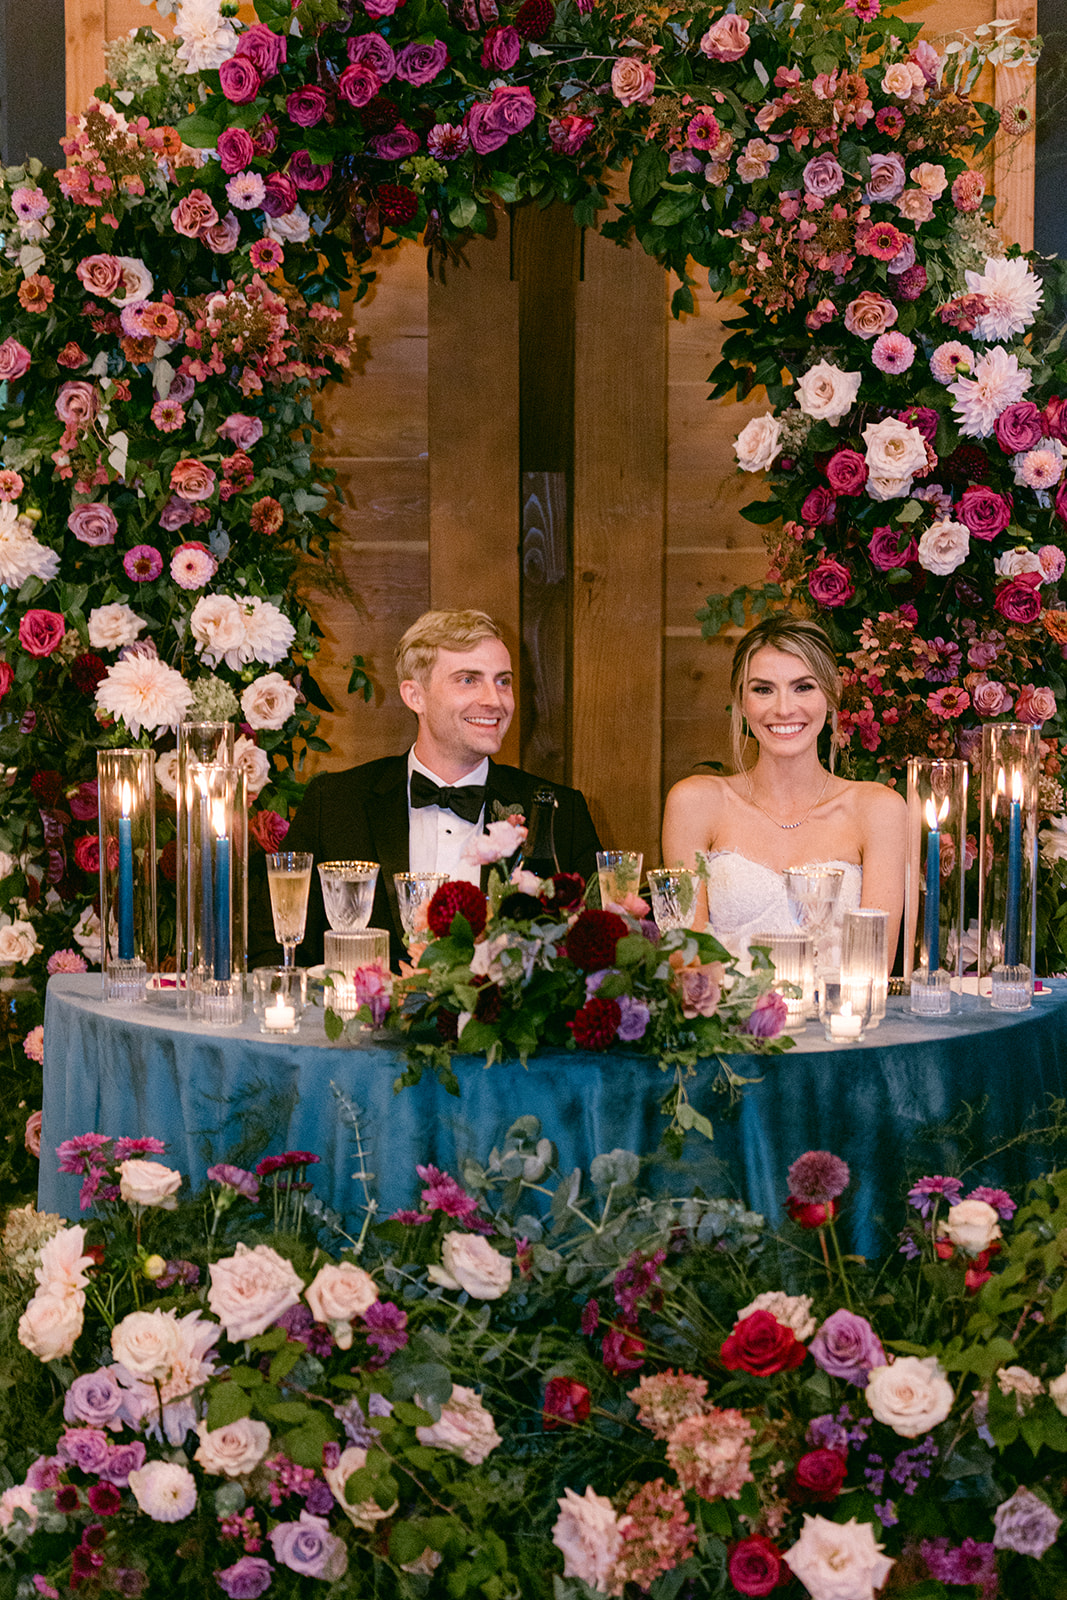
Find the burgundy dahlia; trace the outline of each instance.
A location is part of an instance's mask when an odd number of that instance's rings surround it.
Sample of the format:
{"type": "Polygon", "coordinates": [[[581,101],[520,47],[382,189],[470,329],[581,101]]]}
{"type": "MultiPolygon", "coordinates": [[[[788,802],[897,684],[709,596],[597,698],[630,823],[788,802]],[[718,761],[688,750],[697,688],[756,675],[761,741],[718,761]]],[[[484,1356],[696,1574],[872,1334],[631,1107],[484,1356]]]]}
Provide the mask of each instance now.
{"type": "Polygon", "coordinates": [[[384,96],[377,95],[361,108],[359,113],[362,124],[368,134],[391,131],[400,119],[400,109],[396,102],[384,96]]]}
{"type": "Polygon", "coordinates": [[[31,792],[42,806],[53,809],[58,805],[63,789],[63,777],[58,771],[44,770],[33,774],[30,781],[31,792]]]}
{"type": "Polygon", "coordinates": [[[108,668],[98,654],[87,652],[76,657],[71,664],[71,679],[78,692],[87,696],[95,696],[98,685],[107,674],[108,668]]]}
{"type": "Polygon", "coordinates": [[[444,1043],[456,1042],[458,1038],[458,1031],[459,1013],[446,1009],[441,1009],[436,1013],[435,1020],[436,1029],[439,1037],[444,1043]]]}
{"type": "Polygon", "coordinates": [[[624,919],[616,913],[597,909],[583,909],[569,931],[565,943],[565,953],[574,964],[584,971],[597,971],[614,965],[617,942],[628,934],[629,929],[624,919]]]}
{"type": "Polygon", "coordinates": [[[411,221],[418,209],[418,198],[414,191],[406,187],[389,183],[385,183],[378,186],[376,197],[381,217],[385,222],[402,225],[411,221]]]}
{"type": "Polygon", "coordinates": [[[567,1026],[572,1033],[578,1048],[594,1051],[607,1049],[615,1037],[622,1017],[621,1008],[617,1000],[594,995],[586,1002],[567,1026]]]}
{"type": "Polygon", "coordinates": [[[524,0],[514,18],[514,28],[526,40],[539,40],[547,34],[554,20],[555,10],[552,0],[524,0]]]}
{"type": "Polygon", "coordinates": [[[449,933],[455,915],[462,915],[466,920],[476,938],[484,931],[487,918],[487,902],[485,894],[473,884],[461,880],[444,883],[433,895],[428,908],[428,926],[435,938],[443,938],[449,933]]]}

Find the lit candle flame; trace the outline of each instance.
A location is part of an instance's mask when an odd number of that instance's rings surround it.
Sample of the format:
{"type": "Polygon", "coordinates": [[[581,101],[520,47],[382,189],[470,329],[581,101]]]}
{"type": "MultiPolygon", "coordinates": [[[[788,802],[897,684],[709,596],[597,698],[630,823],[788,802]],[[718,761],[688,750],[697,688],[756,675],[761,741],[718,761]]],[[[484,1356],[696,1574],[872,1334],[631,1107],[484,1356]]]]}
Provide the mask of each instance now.
{"type": "Polygon", "coordinates": [[[220,839],[226,836],[225,806],[222,800],[215,800],[213,808],[213,823],[216,834],[220,839]]]}
{"type": "Polygon", "coordinates": [[[132,805],[132,793],[131,786],[128,780],[123,780],[121,787],[121,815],[125,819],[130,817],[132,805]]]}
{"type": "Polygon", "coordinates": [[[937,830],[939,823],[939,816],[932,797],[927,799],[925,806],[927,824],[930,830],[937,830]]]}
{"type": "Polygon", "coordinates": [[[1020,769],[1014,769],[1012,776],[1012,800],[1016,803],[1021,803],[1023,791],[1022,775],[1020,769]]]}

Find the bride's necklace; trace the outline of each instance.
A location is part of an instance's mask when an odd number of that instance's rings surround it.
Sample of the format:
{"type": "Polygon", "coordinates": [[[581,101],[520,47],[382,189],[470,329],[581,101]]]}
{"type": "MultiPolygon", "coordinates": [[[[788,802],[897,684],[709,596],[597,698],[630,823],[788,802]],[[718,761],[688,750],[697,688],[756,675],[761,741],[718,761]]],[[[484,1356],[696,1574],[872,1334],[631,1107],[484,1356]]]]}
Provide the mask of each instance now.
{"type": "Polygon", "coordinates": [[[786,823],[780,821],[769,813],[755,798],[752,787],[750,774],[746,770],[745,775],[750,803],[781,830],[790,831],[797,829],[805,823],[823,799],[830,780],[831,773],[827,773],[824,783],[816,799],[802,817],[796,821],[786,823]]]}

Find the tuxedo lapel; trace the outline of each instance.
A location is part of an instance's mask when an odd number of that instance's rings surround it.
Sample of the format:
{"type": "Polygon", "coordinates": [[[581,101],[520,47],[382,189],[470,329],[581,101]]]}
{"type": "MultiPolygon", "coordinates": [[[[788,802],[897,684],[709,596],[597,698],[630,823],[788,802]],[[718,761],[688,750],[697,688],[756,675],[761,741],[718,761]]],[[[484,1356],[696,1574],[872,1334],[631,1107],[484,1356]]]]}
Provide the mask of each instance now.
{"type": "Polygon", "coordinates": [[[385,895],[394,932],[402,944],[404,939],[393,874],[409,870],[409,823],[407,799],[407,753],[386,764],[372,790],[368,817],[374,849],[374,857],[380,865],[379,884],[385,895]]]}

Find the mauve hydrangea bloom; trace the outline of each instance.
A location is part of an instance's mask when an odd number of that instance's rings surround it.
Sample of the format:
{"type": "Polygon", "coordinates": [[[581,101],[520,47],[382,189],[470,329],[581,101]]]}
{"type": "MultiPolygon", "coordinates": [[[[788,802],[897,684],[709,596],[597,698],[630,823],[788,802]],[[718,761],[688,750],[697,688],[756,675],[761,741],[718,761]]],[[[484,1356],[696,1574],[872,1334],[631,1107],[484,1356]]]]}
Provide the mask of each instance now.
{"type": "Polygon", "coordinates": [[[866,1387],[871,1367],[885,1365],[887,1358],[881,1343],[867,1319],[841,1308],[824,1321],[808,1348],[817,1365],[832,1376],[861,1387],[866,1387]]]}
{"type": "Polygon", "coordinates": [[[1024,1486],[1020,1486],[1010,1498],[999,1505],[994,1513],[994,1547],[1040,1559],[1055,1544],[1062,1521],[1047,1503],[1024,1486]]]}
{"type": "Polygon", "coordinates": [[[849,1185],[850,1172],[846,1162],[832,1153],[824,1151],[808,1151],[789,1167],[787,1176],[790,1196],[805,1203],[826,1203],[839,1197],[849,1185]]]}
{"type": "Polygon", "coordinates": [[[712,1409],[684,1419],[673,1431],[667,1443],[667,1458],[677,1474],[680,1486],[685,1490],[693,1490],[704,1499],[738,1498],[745,1484],[753,1480],[750,1464],[753,1429],[747,1418],[737,1409],[712,1409]]]}

